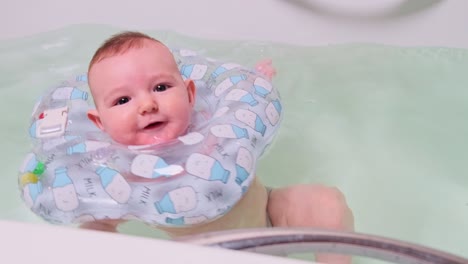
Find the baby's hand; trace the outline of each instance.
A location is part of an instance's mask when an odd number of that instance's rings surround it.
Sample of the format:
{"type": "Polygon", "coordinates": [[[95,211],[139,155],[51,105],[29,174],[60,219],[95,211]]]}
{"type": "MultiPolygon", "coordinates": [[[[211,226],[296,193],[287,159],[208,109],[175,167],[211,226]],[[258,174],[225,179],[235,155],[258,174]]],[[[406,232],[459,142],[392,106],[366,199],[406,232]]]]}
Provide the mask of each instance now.
{"type": "Polygon", "coordinates": [[[271,81],[276,74],[276,70],[272,65],[272,60],[270,59],[265,59],[258,62],[255,67],[256,70],[261,73],[271,81]]]}

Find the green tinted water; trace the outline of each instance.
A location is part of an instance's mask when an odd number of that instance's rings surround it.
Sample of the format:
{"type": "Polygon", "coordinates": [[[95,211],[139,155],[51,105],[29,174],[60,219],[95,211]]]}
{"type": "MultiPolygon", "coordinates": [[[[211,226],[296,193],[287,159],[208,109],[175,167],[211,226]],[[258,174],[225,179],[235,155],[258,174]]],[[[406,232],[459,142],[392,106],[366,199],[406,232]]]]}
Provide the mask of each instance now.
{"type": "MultiPolygon", "coordinates": [[[[314,47],[302,47],[247,41],[218,41],[197,39],[167,32],[148,32],[171,46],[188,48],[216,58],[252,65],[261,58],[271,57],[279,73],[274,83],[282,94],[285,116],[282,127],[274,145],[261,161],[258,175],[265,184],[275,187],[299,183],[319,183],[338,186],[345,194],[355,215],[357,231],[410,241],[468,257],[468,123],[468,50],[445,48],[416,48],[361,44],[314,47]]],[[[75,74],[85,72],[87,64],[95,49],[108,35],[116,33],[119,29],[102,26],[80,25],[25,38],[0,41],[0,94],[3,101],[0,107],[2,125],[0,131],[2,176],[1,183],[0,218],[19,221],[42,222],[21,203],[17,186],[17,170],[30,145],[27,133],[29,116],[36,98],[46,89],[75,74]]],[[[132,223],[121,228],[124,233],[154,237],[162,236],[140,224],[132,223]]]]}

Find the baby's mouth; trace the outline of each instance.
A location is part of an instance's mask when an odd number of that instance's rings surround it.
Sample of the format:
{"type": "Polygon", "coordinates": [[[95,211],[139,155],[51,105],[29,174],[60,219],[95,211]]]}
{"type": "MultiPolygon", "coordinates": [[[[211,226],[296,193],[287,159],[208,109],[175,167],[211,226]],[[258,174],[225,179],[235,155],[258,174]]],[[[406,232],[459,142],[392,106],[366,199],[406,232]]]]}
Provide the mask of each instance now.
{"type": "Polygon", "coordinates": [[[162,122],[157,121],[159,122],[155,122],[148,124],[145,128],[144,126],[144,130],[149,130],[161,128],[161,127],[166,123],[162,122]]]}

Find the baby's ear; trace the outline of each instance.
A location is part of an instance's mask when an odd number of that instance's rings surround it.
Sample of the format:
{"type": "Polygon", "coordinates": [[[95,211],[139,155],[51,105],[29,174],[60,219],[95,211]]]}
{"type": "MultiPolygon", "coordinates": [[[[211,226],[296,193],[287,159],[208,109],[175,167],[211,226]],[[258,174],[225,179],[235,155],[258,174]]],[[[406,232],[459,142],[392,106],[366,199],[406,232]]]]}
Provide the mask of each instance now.
{"type": "Polygon", "coordinates": [[[104,131],[104,127],[103,126],[100,118],[98,113],[96,109],[91,109],[93,110],[88,110],[87,115],[88,119],[94,123],[98,128],[104,131]]]}
{"type": "Polygon", "coordinates": [[[196,92],[196,88],[195,84],[192,79],[189,79],[185,80],[185,85],[187,90],[189,101],[189,103],[193,106],[195,102],[196,92]]]}

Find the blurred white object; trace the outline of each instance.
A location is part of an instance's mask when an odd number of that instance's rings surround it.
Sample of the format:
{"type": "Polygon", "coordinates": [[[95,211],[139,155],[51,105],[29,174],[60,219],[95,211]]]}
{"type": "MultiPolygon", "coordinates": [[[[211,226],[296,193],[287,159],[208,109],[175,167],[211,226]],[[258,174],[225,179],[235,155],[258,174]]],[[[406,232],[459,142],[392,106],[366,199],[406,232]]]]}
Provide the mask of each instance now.
{"type": "Polygon", "coordinates": [[[180,0],[167,1],[163,0],[134,0],[116,5],[112,0],[95,1],[91,0],[68,1],[44,0],[42,1],[5,1],[0,9],[0,39],[18,37],[61,28],[69,25],[86,23],[114,25],[123,29],[152,30],[170,30],[199,38],[222,39],[239,39],[282,42],[301,45],[320,45],[332,43],[363,42],[402,45],[446,46],[468,48],[468,17],[465,12],[468,8],[468,0],[347,0],[283,0],[279,1],[263,0],[252,1],[248,0],[229,1],[207,0],[190,1],[180,0]],[[111,5],[113,12],[107,12],[111,5]],[[155,10],[158,18],[155,24],[155,10]],[[129,7],[135,12],[129,13],[129,7]],[[178,13],[177,20],[173,15],[178,13]]]}
{"type": "Polygon", "coordinates": [[[182,264],[195,263],[212,264],[247,263],[258,264],[283,264],[306,263],[302,261],[236,251],[217,248],[204,247],[178,242],[136,237],[126,235],[40,224],[21,223],[17,222],[0,221],[0,244],[5,246],[1,256],[4,263],[28,264],[33,263],[64,264],[103,263],[121,264],[138,263],[161,263],[182,264]]]}

